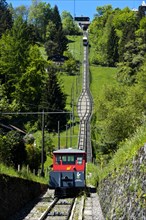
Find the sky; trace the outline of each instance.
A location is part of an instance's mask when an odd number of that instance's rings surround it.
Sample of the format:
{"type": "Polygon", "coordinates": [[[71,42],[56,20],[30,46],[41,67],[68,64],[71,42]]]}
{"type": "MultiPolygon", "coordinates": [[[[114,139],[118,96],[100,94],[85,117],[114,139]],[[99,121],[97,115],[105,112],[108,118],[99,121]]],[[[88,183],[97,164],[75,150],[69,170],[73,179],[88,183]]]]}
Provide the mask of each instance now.
{"type": "MultiPolygon", "coordinates": [[[[93,19],[95,14],[96,14],[96,7],[99,6],[103,6],[108,4],[112,5],[113,8],[117,8],[117,7],[122,9],[128,6],[131,9],[135,8],[138,9],[138,7],[142,4],[142,0],[42,0],[42,1],[50,4],[52,8],[55,5],[57,5],[60,13],[61,15],[62,11],[66,11],[70,12],[73,17],[76,16],[89,16],[91,21],[93,19]]],[[[7,4],[12,3],[13,7],[16,7],[22,5],[30,6],[32,1],[30,0],[6,0],[7,4]]]]}

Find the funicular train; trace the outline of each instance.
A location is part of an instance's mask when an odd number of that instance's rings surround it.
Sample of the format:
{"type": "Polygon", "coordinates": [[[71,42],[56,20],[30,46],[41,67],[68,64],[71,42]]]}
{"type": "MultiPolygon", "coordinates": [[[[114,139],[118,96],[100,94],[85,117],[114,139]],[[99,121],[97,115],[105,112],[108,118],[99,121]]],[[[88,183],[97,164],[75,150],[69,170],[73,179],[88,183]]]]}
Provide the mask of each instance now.
{"type": "Polygon", "coordinates": [[[54,189],[55,189],[55,194],[57,195],[62,194],[60,195],[65,195],[77,192],[85,188],[86,184],[85,177],[86,173],[86,152],[82,150],[68,148],[70,149],[63,149],[57,150],[53,152],[53,163],[52,170],[49,175],[49,188],[54,189]]]}
{"type": "Polygon", "coordinates": [[[87,36],[83,36],[83,46],[88,46],[88,40],[87,36]]]}

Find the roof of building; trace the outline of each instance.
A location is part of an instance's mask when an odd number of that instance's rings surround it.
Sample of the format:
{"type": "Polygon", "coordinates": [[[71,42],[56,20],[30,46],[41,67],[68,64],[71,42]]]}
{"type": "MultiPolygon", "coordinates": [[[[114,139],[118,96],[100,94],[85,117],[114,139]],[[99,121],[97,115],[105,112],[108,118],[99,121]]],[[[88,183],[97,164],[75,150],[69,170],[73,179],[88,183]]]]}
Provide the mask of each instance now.
{"type": "Polygon", "coordinates": [[[57,153],[85,153],[85,151],[83,150],[75,149],[69,148],[65,148],[67,149],[60,149],[52,152],[56,154],[57,153]]]}
{"type": "Polygon", "coordinates": [[[146,5],[145,1],[142,1],[142,6],[146,6],[146,5]]]}
{"type": "Polygon", "coordinates": [[[48,57],[48,60],[51,60],[57,62],[65,62],[63,61],[68,60],[68,57],[66,56],[55,54],[57,55],[55,55],[48,57]]]}

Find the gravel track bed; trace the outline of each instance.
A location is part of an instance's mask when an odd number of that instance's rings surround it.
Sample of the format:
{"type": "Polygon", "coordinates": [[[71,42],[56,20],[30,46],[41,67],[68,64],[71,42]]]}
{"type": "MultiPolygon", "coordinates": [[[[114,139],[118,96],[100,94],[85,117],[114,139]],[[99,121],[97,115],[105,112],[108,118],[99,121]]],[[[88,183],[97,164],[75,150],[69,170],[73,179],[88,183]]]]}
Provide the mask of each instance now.
{"type": "Polygon", "coordinates": [[[91,187],[93,188],[90,188],[90,192],[87,196],[85,195],[82,196],[77,198],[76,206],[74,212],[74,214],[72,220],[105,220],[105,218],[104,218],[100,204],[98,195],[95,188],[91,187]]]}
{"type": "MultiPolygon", "coordinates": [[[[69,220],[105,220],[103,216],[99,200],[97,193],[95,189],[91,188],[91,193],[87,196],[84,195],[77,198],[75,204],[75,205],[72,216],[69,220]]],[[[54,198],[54,190],[47,190],[47,192],[43,195],[32,202],[30,203],[14,216],[8,219],[11,220],[38,220],[41,216],[42,214],[52,202],[54,198]]],[[[67,207],[68,205],[64,206],[64,207],[60,205],[59,203],[58,208],[55,208],[55,212],[66,213],[67,207]]],[[[45,219],[53,220],[51,219],[59,220],[63,220],[67,218],[64,216],[49,216],[45,219]]],[[[64,199],[64,202],[69,202],[70,204],[71,199],[67,200],[68,199],[64,199]]]]}

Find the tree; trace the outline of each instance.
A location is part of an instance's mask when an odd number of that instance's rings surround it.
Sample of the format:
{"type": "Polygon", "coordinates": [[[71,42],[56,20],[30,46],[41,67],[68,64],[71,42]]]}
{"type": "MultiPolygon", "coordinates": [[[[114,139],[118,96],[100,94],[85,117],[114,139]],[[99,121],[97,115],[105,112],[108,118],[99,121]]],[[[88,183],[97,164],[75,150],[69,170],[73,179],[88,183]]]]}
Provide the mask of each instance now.
{"type": "Polygon", "coordinates": [[[18,82],[25,71],[27,66],[28,66],[29,49],[31,44],[32,44],[32,40],[30,37],[31,33],[30,32],[30,28],[28,28],[27,23],[23,21],[21,17],[15,20],[15,21],[12,29],[3,35],[0,41],[0,77],[2,84],[5,84],[6,94],[10,101],[12,100],[13,92],[15,92],[15,84],[18,82]]]}
{"type": "Polygon", "coordinates": [[[110,14],[109,13],[113,11],[111,10],[113,10],[111,5],[106,5],[104,6],[99,6],[96,8],[97,14],[97,16],[102,16],[106,14],[110,14]]]}
{"type": "Polygon", "coordinates": [[[48,24],[47,29],[46,40],[45,47],[48,57],[55,55],[63,55],[63,52],[67,49],[67,45],[68,41],[66,37],[63,29],[62,28],[61,18],[59,14],[59,12],[57,6],[55,6],[52,12],[52,16],[51,20],[48,24]]]}
{"type": "Polygon", "coordinates": [[[46,28],[50,19],[52,15],[51,8],[50,9],[50,4],[45,4],[47,3],[40,1],[42,0],[32,0],[32,6],[31,4],[28,16],[28,23],[32,24],[34,25],[36,30],[39,34],[43,42],[44,40],[45,42],[46,36],[46,28]]]}
{"type": "Polygon", "coordinates": [[[142,108],[143,102],[139,105],[138,102],[139,99],[143,97],[141,91],[138,96],[136,94],[138,90],[134,88],[135,87],[129,89],[128,87],[124,86],[119,86],[115,87],[111,86],[106,87],[104,90],[103,96],[98,99],[98,106],[96,110],[97,114],[96,115],[96,122],[95,120],[96,125],[94,125],[96,128],[94,137],[97,137],[96,142],[98,146],[98,150],[105,154],[112,152],[110,151],[114,152],[117,150],[118,144],[126,138],[130,137],[135,131],[137,127],[141,125],[142,108]]]}
{"type": "Polygon", "coordinates": [[[69,51],[65,51],[64,53],[64,57],[65,55],[68,59],[65,61],[64,62],[62,66],[63,73],[64,72],[66,72],[67,75],[77,75],[77,74],[79,70],[79,65],[78,61],[75,60],[73,56],[69,51]]]}
{"type": "Polygon", "coordinates": [[[61,15],[62,25],[63,25],[63,29],[66,35],[76,35],[80,33],[81,33],[81,31],[77,24],[75,23],[72,16],[69,12],[65,11],[63,11],[61,15]]]}
{"type": "Polygon", "coordinates": [[[42,95],[42,99],[40,107],[40,109],[50,112],[60,112],[60,114],[48,114],[46,117],[46,123],[47,123],[46,127],[53,130],[53,129],[57,131],[58,125],[58,121],[60,121],[60,129],[65,128],[67,118],[67,114],[63,114],[62,112],[66,113],[65,112],[66,100],[66,96],[62,91],[62,89],[58,79],[56,69],[53,64],[53,63],[50,62],[47,70],[48,72],[48,78],[46,81],[42,95]]]}
{"type": "Polygon", "coordinates": [[[118,40],[119,40],[117,36],[115,28],[112,24],[113,16],[110,16],[107,22],[109,24],[108,26],[107,41],[107,62],[108,66],[114,67],[119,60],[118,47],[118,40]]]}
{"type": "Polygon", "coordinates": [[[123,55],[126,51],[125,45],[132,39],[134,40],[135,38],[135,32],[138,27],[138,20],[136,16],[135,17],[135,12],[132,11],[128,8],[123,8],[125,9],[121,10],[117,13],[115,15],[113,19],[113,24],[115,28],[119,38],[119,60],[120,62],[123,61],[123,55]]]}
{"type": "Polygon", "coordinates": [[[13,10],[13,14],[14,20],[19,17],[22,17],[24,21],[27,21],[28,20],[29,8],[24,5],[20,5],[22,6],[17,7],[14,9],[13,10]]]}
{"type": "Polygon", "coordinates": [[[57,5],[55,5],[52,11],[52,15],[51,19],[54,24],[55,24],[56,28],[56,30],[62,30],[62,24],[61,19],[57,5]]]}
{"type": "Polygon", "coordinates": [[[8,5],[6,1],[7,0],[0,0],[0,38],[4,32],[8,29],[11,29],[13,23],[12,18],[12,16],[9,10],[8,5]]]}
{"type": "Polygon", "coordinates": [[[23,139],[25,143],[25,147],[27,155],[26,158],[25,164],[28,165],[29,165],[30,170],[33,172],[34,168],[36,172],[36,175],[41,162],[41,150],[40,148],[36,146],[35,139],[33,135],[28,133],[28,134],[25,135],[23,139]]]}
{"type": "Polygon", "coordinates": [[[0,161],[5,164],[9,166],[14,166],[16,169],[18,165],[21,165],[25,163],[26,158],[26,154],[25,147],[22,136],[18,132],[14,131],[10,131],[4,136],[0,136],[0,161]]]}
{"type": "Polygon", "coordinates": [[[40,103],[42,93],[42,89],[44,84],[45,78],[47,77],[45,69],[46,63],[47,62],[43,60],[40,53],[38,46],[34,45],[36,46],[31,46],[29,51],[28,58],[28,62],[29,64],[20,79],[15,86],[15,93],[13,94],[22,112],[23,111],[36,111],[38,110],[38,106],[40,103]]]}
{"type": "Polygon", "coordinates": [[[57,55],[63,55],[63,52],[67,49],[67,45],[68,41],[62,28],[61,18],[59,14],[59,12],[57,6],[55,6],[52,13],[52,21],[48,23],[47,30],[47,34],[45,46],[46,51],[48,56],[57,55]]]}
{"type": "MultiPolygon", "coordinates": [[[[68,43],[67,39],[64,34],[63,30],[59,31],[59,30],[57,31],[56,29],[55,34],[53,37],[49,36],[46,41],[45,45],[45,49],[48,56],[49,57],[55,55],[63,55],[63,53],[67,48],[67,41],[68,43]]],[[[52,33],[51,34],[52,36],[52,33]]]]}
{"type": "Polygon", "coordinates": [[[45,49],[48,56],[49,57],[50,57],[56,54],[57,52],[58,44],[59,43],[54,41],[54,37],[56,34],[56,28],[55,24],[51,21],[50,20],[47,26],[46,32],[46,36],[45,49]]]}
{"type": "Polygon", "coordinates": [[[125,51],[126,51],[123,55],[123,62],[119,63],[118,66],[119,67],[117,75],[117,80],[122,83],[129,85],[133,85],[131,84],[135,83],[136,75],[141,66],[144,61],[145,45],[142,47],[141,43],[143,43],[137,39],[135,41],[133,40],[129,41],[125,46],[125,51]]]}

